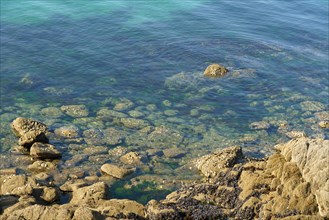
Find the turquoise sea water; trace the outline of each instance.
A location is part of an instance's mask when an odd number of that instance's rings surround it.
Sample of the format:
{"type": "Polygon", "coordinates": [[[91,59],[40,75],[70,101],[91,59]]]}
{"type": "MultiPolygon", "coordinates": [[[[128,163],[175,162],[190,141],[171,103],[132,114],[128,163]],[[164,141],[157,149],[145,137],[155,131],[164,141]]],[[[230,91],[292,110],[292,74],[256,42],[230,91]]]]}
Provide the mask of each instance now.
{"type": "Polygon", "coordinates": [[[77,1],[1,0],[1,108],[0,112],[1,126],[0,143],[1,167],[24,167],[28,161],[12,159],[11,149],[18,142],[10,130],[9,124],[16,117],[20,116],[33,118],[46,123],[52,131],[64,126],[74,126],[78,131],[78,137],[64,139],[54,136],[52,142],[62,148],[64,154],[60,170],[71,169],[65,162],[73,158],[73,154],[86,155],[72,167],[82,167],[88,175],[96,174],[101,164],[93,161],[92,156],[106,157],[107,151],[89,155],[82,149],[100,145],[110,150],[118,147],[104,142],[93,142],[87,133],[91,130],[101,136],[110,126],[121,133],[123,140],[119,145],[131,151],[136,151],[146,155],[148,168],[140,167],[138,173],[148,181],[153,178],[188,179],[182,167],[194,158],[230,145],[241,145],[250,156],[262,156],[271,152],[276,143],[287,140],[286,131],[301,131],[312,137],[328,138],[328,130],[320,129],[317,122],[328,119],[328,36],[328,0],[294,0],[290,1],[272,0],[237,1],[233,0],[155,1],[77,1]],[[120,118],[99,117],[102,109],[116,109],[130,117],[135,117],[132,110],[142,113],[138,117],[151,126],[150,133],[141,132],[141,127],[133,128],[120,123],[120,118]],[[89,115],[78,119],[65,114],[49,113],[49,106],[59,110],[62,105],[86,105],[89,115]],[[229,75],[219,79],[207,79],[202,76],[203,71],[210,63],[220,63],[230,69],[229,75]],[[148,150],[160,151],[173,147],[185,153],[181,159],[147,155],[148,150]],[[149,143],[152,129],[163,126],[168,130],[165,136],[149,143]],[[255,129],[254,122],[261,122],[267,124],[264,129],[255,129]],[[115,108],[118,103],[130,103],[127,108],[115,108]],[[77,150],[71,150],[77,145],[82,147],[77,150]],[[181,137],[172,139],[177,134],[181,137]]]}

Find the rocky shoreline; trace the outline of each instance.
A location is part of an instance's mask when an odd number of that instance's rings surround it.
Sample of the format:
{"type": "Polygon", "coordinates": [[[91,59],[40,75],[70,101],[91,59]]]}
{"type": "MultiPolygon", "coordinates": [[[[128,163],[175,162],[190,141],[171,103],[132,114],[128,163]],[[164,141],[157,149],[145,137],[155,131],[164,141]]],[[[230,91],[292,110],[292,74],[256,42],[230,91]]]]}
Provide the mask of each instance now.
{"type": "MultiPolygon", "coordinates": [[[[293,139],[286,143],[275,146],[277,152],[267,158],[261,159],[254,159],[244,156],[241,148],[236,146],[223,149],[192,161],[190,165],[200,171],[203,177],[193,183],[185,184],[177,190],[171,193],[163,200],[151,200],[145,205],[129,199],[116,199],[112,197],[112,193],[107,184],[99,178],[83,178],[77,174],[72,178],[61,185],[55,184],[51,179],[51,172],[57,165],[62,155],[60,151],[56,146],[49,144],[46,125],[31,119],[17,118],[12,122],[12,129],[19,139],[18,143],[22,149],[29,153],[35,162],[28,167],[29,173],[22,173],[17,168],[0,169],[0,219],[119,219],[324,219],[329,218],[329,157],[329,141],[304,137],[293,139]]],[[[99,168],[105,178],[120,179],[136,171],[135,164],[142,164],[143,156],[135,152],[130,152],[119,158],[128,166],[122,167],[112,164],[105,163],[99,168]]],[[[170,150],[166,154],[175,156],[178,152],[170,150]]]]}

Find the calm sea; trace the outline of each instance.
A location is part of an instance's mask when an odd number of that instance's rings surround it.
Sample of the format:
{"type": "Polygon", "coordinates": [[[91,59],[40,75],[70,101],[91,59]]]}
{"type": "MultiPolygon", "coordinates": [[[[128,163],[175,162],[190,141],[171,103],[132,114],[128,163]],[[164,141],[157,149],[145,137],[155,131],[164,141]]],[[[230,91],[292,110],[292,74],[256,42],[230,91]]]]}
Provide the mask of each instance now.
{"type": "MultiPolygon", "coordinates": [[[[312,137],[328,138],[328,131],[320,128],[317,122],[329,119],[328,112],[328,0],[254,0],[242,1],[236,0],[144,1],[140,0],[92,1],[34,0],[1,0],[1,102],[0,117],[1,123],[0,146],[1,158],[0,167],[23,166],[27,164],[12,159],[11,151],[17,140],[11,132],[9,124],[15,117],[22,116],[45,122],[52,131],[64,126],[74,126],[79,135],[73,139],[52,138],[53,143],[62,148],[64,153],[62,169],[65,169],[65,161],[72,158],[71,146],[82,145],[77,154],[84,154],[83,148],[100,145],[110,150],[116,147],[110,144],[90,141],[86,131],[97,131],[99,135],[111,126],[122,134],[124,141],[117,145],[146,155],[148,163],[153,165],[152,169],[140,169],[139,175],[162,176],[175,179],[184,179],[184,172],[179,172],[179,168],[194,158],[230,145],[241,145],[250,156],[262,156],[271,152],[275,144],[287,140],[286,131],[301,131],[312,137]],[[105,119],[99,116],[102,109],[116,109],[128,117],[136,117],[148,123],[152,128],[165,127],[169,132],[155,142],[147,143],[150,134],[141,132],[139,128],[126,126],[117,119],[105,119]],[[210,63],[220,63],[230,70],[227,76],[217,79],[207,79],[202,76],[203,71],[210,63]],[[85,105],[89,112],[88,116],[76,118],[60,113],[62,105],[85,105]],[[148,150],[159,151],[172,147],[185,155],[178,159],[164,156],[155,156],[160,163],[156,164],[153,156],[147,156],[148,150]],[[180,139],[170,138],[174,134],[180,134],[180,139]],[[119,103],[123,103],[123,108],[114,108],[119,103]]],[[[85,159],[75,164],[96,171],[101,165],[91,162],[89,154],[85,159]]],[[[96,154],[103,158],[108,152],[96,154]]]]}

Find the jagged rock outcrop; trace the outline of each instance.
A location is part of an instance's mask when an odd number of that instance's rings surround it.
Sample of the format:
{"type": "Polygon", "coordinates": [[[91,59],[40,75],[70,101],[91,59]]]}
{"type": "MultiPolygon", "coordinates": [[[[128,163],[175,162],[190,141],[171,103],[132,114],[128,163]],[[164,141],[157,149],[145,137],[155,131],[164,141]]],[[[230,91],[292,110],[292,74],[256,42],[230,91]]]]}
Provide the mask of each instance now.
{"type": "Polygon", "coordinates": [[[281,144],[276,147],[281,151],[281,153],[287,161],[290,161],[296,164],[304,180],[311,184],[312,192],[313,192],[316,197],[317,202],[319,207],[319,211],[321,215],[329,218],[329,140],[314,139],[304,138],[299,138],[301,139],[292,140],[285,144],[281,144]]]}
{"type": "Polygon", "coordinates": [[[165,200],[158,202],[153,200],[146,205],[147,215],[149,219],[261,219],[322,219],[327,217],[328,203],[327,189],[328,183],[328,155],[329,145],[327,140],[300,138],[281,145],[277,147],[280,151],[263,160],[255,160],[244,158],[240,147],[233,147],[202,157],[195,162],[196,166],[206,178],[202,183],[196,183],[182,187],[181,189],[168,195],[165,200]]]}

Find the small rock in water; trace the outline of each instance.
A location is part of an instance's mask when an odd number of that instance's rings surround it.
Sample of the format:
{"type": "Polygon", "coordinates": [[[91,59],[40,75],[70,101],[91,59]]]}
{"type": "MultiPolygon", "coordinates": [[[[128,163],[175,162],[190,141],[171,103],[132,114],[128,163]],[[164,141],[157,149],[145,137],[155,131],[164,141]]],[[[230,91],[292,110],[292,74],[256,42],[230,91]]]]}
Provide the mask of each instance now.
{"type": "Polygon", "coordinates": [[[182,150],[178,148],[171,148],[163,150],[163,153],[165,157],[170,158],[178,158],[183,157],[186,153],[182,150]]]}
{"type": "Polygon", "coordinates": [[[120,179],[121,179],[134,172],[136,170],[134,169],[129,169],[122,167],[117,166],[112,164],[104,164],[103,166],[102,164],[101,171],[102,171],[107,174],[117,178],[120,179]]]}
{"type": "Polygon", "coordinates": [[[50,144],[43,143],[39,142],[35,142],[31,147],[30,151],[30,155],[35,158],[42,159],[53,159],[60,158],[61,156],[61,154],[57,148],[56,150],[56,147],[50,144]]]}
{"type": "Polygon", "coordinates": [[[268,122],[264,121],[258,121],[260,122],[255,122],[251,123],[249,127],[254,130],[263,130],[263,129],[265,130],[269,128],[270,126],[270,124],[268,122]]]}
{"type": "Polygon", "coordinates": [[[66,114],[72,117],[85,117],[89,115],[89,112],[86,106],[84,105],[63,105],[62,107],[61,105],[61,110],[66,114]]]}
{"type": "Polygon", "coordinates": [[[329,128],[329,121],[321,121],[318,123],[321,128],[329,128]]]}
{"type": "Polygon", "coordinates": [[[225,76],[228,71],[228,69],[218,64],[212,64],[210,65],[206,68],[204,72],[204,76],[211,77],[221,77],[225,76]]]}
{"type": "Polygon", "coordinates": [[[131,101],[127,99],[128,100],[123,100],[123,101],[118,103],[114,106],[113,110],[118,111],[122,111],[132,108],[134,105],[135,104],[131,101]]]}
{"type": "Polygon", "coordinates": [[[131,117],[136,118],[144,117],[146,115],[144,113],[136,110],[132,110],[127,113],[131,116],[131,117]]]}
{"type": "Polygon", "coordinates": [[[61,110],[59,108],[55,107],[48,107],[41,109],[41,114],[47,117],[54,118],[58,118],[62,116],[63,116],[63,114],[61,110]]]}
{"type": "Polygon", "coordinates": [[[319,102],[315,101],[303,101],[305,102],[301,102],[300,105],[303,111],[323,111],[325,109],[325,105],[319,102]]]}
{"type": "Polygon", "coordinates": [[[56,135],[66,138],[74,138],[79,136],[79,129],[75,126],[71,125],[69,126],[65,126],[55,129],[55,131],[54,131],[56,135]]]}
{"type": "Polygon", "coordinates": [[[141,156],[136,152],[130,152],[120,157],[120,161],[126,164],[142,164],[142,156],[141,156]]]}
{"type": "Polygon", "coordinates": [[[141,119],[129,118],[121,118],[121,122],[125,127],[135,129],[139,129],[147,126],[150,124],[146,121],[141,119]]]}

